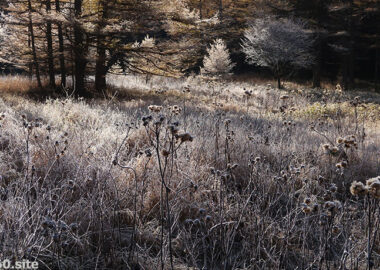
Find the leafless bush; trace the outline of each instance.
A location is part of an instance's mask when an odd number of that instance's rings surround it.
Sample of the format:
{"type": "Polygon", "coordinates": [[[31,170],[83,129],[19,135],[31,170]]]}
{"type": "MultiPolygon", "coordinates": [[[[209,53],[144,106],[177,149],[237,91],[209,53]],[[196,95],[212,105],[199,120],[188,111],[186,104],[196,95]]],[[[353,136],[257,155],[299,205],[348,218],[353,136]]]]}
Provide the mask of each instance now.
{"type": "Polygon", "coordinates": [[[304,23],[290,19],[277,19],[273,17],[265,17],[267,18],[258,19],[253,22],[246,31],[242,43],[242,48],[246,56],[248,62],[256,65],[270,68],[278,81],[278,88],[281,88],[281,78],[289,74],[296,68],[307,68],[311,66],[314,60],[311,51],[313,43],[310,33],[307,33],[304,23]]]}

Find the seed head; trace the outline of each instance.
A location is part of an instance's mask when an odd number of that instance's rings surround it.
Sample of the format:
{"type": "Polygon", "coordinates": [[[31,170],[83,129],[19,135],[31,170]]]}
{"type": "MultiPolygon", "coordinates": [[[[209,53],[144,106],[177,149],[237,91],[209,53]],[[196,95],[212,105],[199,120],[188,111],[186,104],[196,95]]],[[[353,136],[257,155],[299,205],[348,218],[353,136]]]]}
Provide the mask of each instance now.
{"type": "Polygon", "coordinates": [[[204,208],[200,208],[199,210],[199,214],[202,216],[205,215],[206,211],[204,208]]]}
{"type": "Polygon", "coordinates": [[[329,150],[330,149],[330,145],[328,144],[323,144],[322,146],[325,150],[329,150]]]}
{"type": "Polygon", "coordinates": [[[354,144],[356,139],[354,135],[350,135],[350,136],[345,137],[343,141],[345,144],[352,145],[354,144]]]}
{"type": "Polygon", "coordinates": [[[151,157],[152,155],[152,153],[150,149],[146,149],[145,151],[145,155],[148,157],[151,157]]]}
{"type": "Polygon", "coordinates": [[[311,200],[309,197],[307,197],[304,199],[304,203],[307,205],[310,205],[312,201],[311,200]]]}
{"type": "Polygon", "coordinates": [[[337,191],[337,186],[334,184],[332,184],[329,188],[330,191],[334,193],[337,191]]]}
{"type": "Polygon", "coordinates": [[[69,180],[68,183],[69,186],[72,187],[75,185],[75,184],[73,180],[69,180]]]}
{"type": "Polygon", "coordinates": [[[338,153],[339,151],[338,147],[333,147],[330,149],[330,153],[333,154],[333,155],[338,153]]]}
{"type": "Polygon", "coordinates": [[[334,210],[336,206],[336,204],[332,201],[326,201],[323,206],[325,209],[330,210],[334,210]]]}
{"type": "Polygon", "coordinates": [[[322,213],[320,216],[319,224],[323,226],[323,225],[327,225],[328,219],[328,215],[326,213],[322,213]]]}
{"type": "Polygon", "coordinates": [[[342,91],[342,88],[339,83],[338,85],[337,83],[336,88],[335,90],[339,93],[343,92],[342,91]]]}
{"type": "Polygon", "coordinates": [[[185,142],[189,142],[187,141],[191,142],[193,141],[193,137],[188,133],[184,133],[182,134],[176,135],[176,138],[181,140],[181,143],[185,142]]]}
{"type": "Polygon", "coordinates": [[[161,106],[155,105],[151,105],[147,108],[151,111],[157,113],[161,111],[163,107],[161,106]]]}
{"type": "Polygon", "coordinates": [[[191,219],[186,219],[184,223],[186,224],[184,225],[189,225],[187,226],[193,225],[193,220],[191,219]]]}
{"type": "Polygon", "coordinates": [[[195,227],[196,226],[200,226],[201,223],[199,219],[195,219],[194,222],[195,227]]]}
{"type": "Polygon", "coordinates": [[[325,178],[323,176],[319,175],[318,178],[319,183],[320,182],[324,182],[325,178]]]}
{"type": "Polygon", "coordinates": [[[340,228],[339,227],[335,225],[334,227],[333,225],[332,231],[334,234],[338,234],[340,232],[340,228]]]}
{"type": "Polygon", "coordinates": [[[162,154],[164,157],[168,157],[170,155],[170,151],[164,149],[163,151],[162,149],[162,154]]]}
{"type": "Polygon", "coordinates": [[[375,198],[379,199],[380,197],[380,177],[375,177],[377,178],[374,178],[367,180],[367,186],[370,194],[375,198]]]}
{"type": "Polygon", "coordinates": [[[312,208],[308,206],[304,206],[303,208],[302,206],[302,211],[306,214],[310,214],[312,212],[312,208]]]}
{"type": "Polygon", "coordinates": [[[319,208],[319,204],[318,203],[314,203],[312,207],[313,212],[318,212],[320,207],[319,208]]]}
{"type": "Polygon", "coordinates": [[[352,195],[366,195],[368,193],[368,189],[364,184],[360,182],[355,181],[353,181],[350,187],[350,191],[352,195]]]}

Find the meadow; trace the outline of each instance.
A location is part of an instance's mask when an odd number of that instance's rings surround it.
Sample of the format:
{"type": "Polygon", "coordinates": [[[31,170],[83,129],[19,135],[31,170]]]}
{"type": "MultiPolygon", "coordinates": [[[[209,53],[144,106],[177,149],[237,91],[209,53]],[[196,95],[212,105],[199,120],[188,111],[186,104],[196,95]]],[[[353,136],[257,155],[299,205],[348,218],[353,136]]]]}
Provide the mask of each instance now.
{"type": "Polygon", "coordinates": [[[4,258],[15,260],[27,259],[38,261],[41,269],[325,269],[380,269],[380,94],[362,90],[344,92],[338,87],[315,89],[287,82],[282,90],[276,89],[274,83],[237,80],[209,81],[194,77],[179,80],[160,77],[128,76],[124,77],[110,76],[108,89],[93,99],[74,98],[68,90],[65,95],[35,98],[30,81],[22,77],[4,77],[0,79],[0,252],[4,258]]]}

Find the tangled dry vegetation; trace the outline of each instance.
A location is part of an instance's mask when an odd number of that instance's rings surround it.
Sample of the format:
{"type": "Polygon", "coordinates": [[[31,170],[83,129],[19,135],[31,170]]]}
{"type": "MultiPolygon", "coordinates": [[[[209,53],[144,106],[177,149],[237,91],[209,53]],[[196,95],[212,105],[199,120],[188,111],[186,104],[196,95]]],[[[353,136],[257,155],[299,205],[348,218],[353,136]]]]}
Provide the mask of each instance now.
{"type": "Polygon", "coordinates": [[[0,179],[1,258],[38,260],[41,269],[340,269],[380,269],[380,165],[379,106],[374,95],[369,100],[340,93],[322,93],[312,90],[280,92],[268,86],[253,86],[229,83],[204,85],[198,83],[186,86],[173,84],[164,90],[130,90],[135,95],[128,100],[79,100],[63,98],[39,102],[16,95],[3,94],[0,100],[0,179]]]}

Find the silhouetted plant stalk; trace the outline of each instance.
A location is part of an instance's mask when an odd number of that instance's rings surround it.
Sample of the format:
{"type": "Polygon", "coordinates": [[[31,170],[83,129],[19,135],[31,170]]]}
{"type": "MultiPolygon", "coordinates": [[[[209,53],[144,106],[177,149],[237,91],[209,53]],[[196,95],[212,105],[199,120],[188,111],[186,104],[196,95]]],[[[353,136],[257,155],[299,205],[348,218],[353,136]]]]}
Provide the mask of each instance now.
{"type": "MultiPolygon", "coordinates": [[[[137,219],[137,201],[138,191],[137,174],[135,169],[129,166],[124,165],[119,162],[119,155],[122,148],[125,144],[126,141],[129,136],[131,130],[131,126],[128,125],[125,137],[123,139],[114,157],[113,164],[115,166],[119,166],[120,168],[132,171],[134,178],[134,186],[135,190],[134,192],[133,209],[134,217],[133,215],[132,233],[130,241],[131,245],[130,244],[129,260],[132,261],[134,257],[136,241],[137,219]]],[[[120,220],[120,216],[116,214],[116,209],[120,208],[119,207],[118,205],[117,208],[114,208],[114,215],[115,217],[116,215],[118,224],[120,224],[120,220]]],[[[118,190],[115,183],[115,189],[117,200],[117,204],[119,204],[119,201],[118,190]]],[[[121,234],[120,227],[122,226],[118,226],[119,231],[119,235],[121,234]]]]}
{"type": "Polygon", "coordinates": [[[225,141],[225,156],[226,168],[231,161],[230,145],[230,141],[234,140],[232,138],[234,134],[233,131],[230,130],[230,125],[231,121],[230,119],[226,119],[225,122],[225,130],[226,134],[225,141]]]}
{"type": "Polygon", "coordinates": [[[219,144],[220,130],[220,126],[221,116],[220,118],[221,113],[219,112],[218,112],[216,117],[215,126],[215,130],[214,134],[215,142],[214,159],[214,164],[217,164],[217,162],[219,155],[219,144]]]}
{"type": "Polygon", "coordinates": [[[371,252],[372,254],[371,243],[372,225],[372,219],[371,199],[369,194],[368,193],[366,198],[367,202],[367,217],[368,221],[367,236],[367,269],[370,270],[371,270],[372,266],[371,259],[371,252]]]}
{"type": "Polygon", "coordinates": [[[249,111],[249,102],[252,96],[252,90],[246,90],[244,87],[244,93],[246,101],[246,111],[247,115],[249,111]]]}
{"type": "Polygon", "coordinates": [[[380,188],[380,176],[366,180],[366,186],[363,183],[355,181],[351,183],[350,191],[352,195],[357,196],[365,196],[365,200],[364,202],[366,210],[367,220],[366,219],[367,225],[366,231],[367,233],[367,258],[366,269],[371,270],[373,266],[372,257],[373,246],[375,245],[376,237],[379,229],[380,217],[380,213],[379,213],[376,221],[376,214],[379,210],[380,188]]]}
{"type": "MultiPolygon", "coordinates": [[[[160,152],[161,148],[160,143],[160,135],[161,125],[163,121],[155,122],[155,147],[157,158],[160,173],[161,181],[161,191],[160,195],[161,201],[161,228],[162,232],[161,237],[161,242],[162,242],[161,246],[163,246],[164,228],[164,190],[165,192],[165,202],[166,204],[168,237],[169,249],[170,263],[171,269],[174,269],[173,262],[172,248],[172,244],[171,239],[172,239],[171,230],[171,218],[170,214],[169,195],[170,189],[165,182],[166,170],[167,161],[167,157],[165,157],[165,162],[162,161],[161,153],[160,152]]],[[[162,250],[161,253],[161,261],[162,259],[161,266],[164,270],[164,262],[162,256],[162,250]]]]}
{"type": "Polygon", "coordinates": [[[369,270],[373,269],[373,264],[372,257],[373,249],[376,244],[376,240],[378,232],[380,228],[380,224],[379,201],[377,198],[374,197],[373,198],[369,192],[366,197],[367,205],[367,217],[368,221],[367,236],[367,269],[369,270]],[[376,217],[376,212],[378,212],[378,214],[376,217]]]}
{"type": "MultiPolygon", "coordinates": [[[[172,226],[170,204],[169,195],[171,191],[170,184],[170,178],[172,175],[175,155],[177,151],[183,143],[193,141],[193,137],[188,133],[183,133],[179,134],[178,128],[179,124],[178,122],[170,123],[172,119],[172,114],[159,114],[155,119],[151,116],[143,117],[143,124],[145,127],[151,145],[155,150],[160,178],[161,182],[160,199],[161,227],[160,250],[160,255],[161,269],[164,269],[165,265],[165,261],[163,256],[164,244],[165,211],[166,206],[166,225],[168,232],[168,245],[170,264],[171,269],[174,269],[172,245],[172,226]],[[178,145],[176,145],[176,141],[178,141],[178,145]],[[170,170],[169,175],[168,174],[168,169],[170,170]],[[165,147],[169,145],[168,149],[165,147]]],[[[148,108],[154,113],[164,112],[162,106],[152,105],[148,108]]],[[[177,114],[178,110],[170,107],[169,110],[177,114]]]]}
{"type": "Polygon", "coordinates": [[[191,91],[189,86],[188,85],[184,87],[182,91],[183,93],[183,113],[184,127],[185,133],[187,130],[187,123],[186,118],[187,120],[187,115],[186,104],[188,92],[189,94],[190,92],[191,91]]]}

